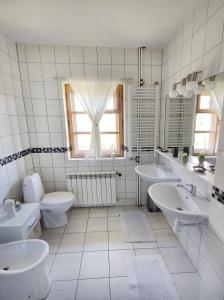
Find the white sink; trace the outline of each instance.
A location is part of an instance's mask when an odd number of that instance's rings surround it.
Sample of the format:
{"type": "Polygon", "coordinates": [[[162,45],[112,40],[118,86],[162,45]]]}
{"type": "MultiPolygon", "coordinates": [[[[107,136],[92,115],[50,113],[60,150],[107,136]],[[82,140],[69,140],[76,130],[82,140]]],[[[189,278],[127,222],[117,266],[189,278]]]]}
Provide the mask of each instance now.
{"type": "Polygon", "coordinates": [[[39,221],[40,217],[40,207],[39,203],[27,203],[21,205],[21,209],[17,212],[16,212],[15,216],[8,218],[10,217],[4,216],[0,221],[0,244],[28,238],[34,228],[39,221]]]}
{"type": "MultiPolygon", "coordinates": [[[[159,183],[153,185],[149,187],[148,192],[150,196],[154,202],[163,212],[172,217],[177,221],[180,222],[192,224],[207,223],[208,221],[208,215],[201,211],[199,207],[196,203],[197,198],[195,195],[194,197],[187,191],[183,187],[183,186],[177,183],[167,182],[159,183]]],[[[203,200],[206,201],[206,199],[203,200]]]]}
{"type": "Polygon", "coordinates": [[[152,164],[146,164],[144,165],[139,165],[135,167],[135,170],[139,177],[146,181],[151,183],[152,185],[153,183],[166,182],[179,181],[179,179],[173,172],[169,171],[163,170],[160,166],[152,164]]]}

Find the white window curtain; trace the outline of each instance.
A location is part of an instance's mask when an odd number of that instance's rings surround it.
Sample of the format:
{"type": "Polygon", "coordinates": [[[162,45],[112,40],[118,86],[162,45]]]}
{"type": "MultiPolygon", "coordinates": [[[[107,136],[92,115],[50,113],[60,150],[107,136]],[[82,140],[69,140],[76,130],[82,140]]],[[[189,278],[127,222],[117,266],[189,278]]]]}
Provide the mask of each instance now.
{"type": "Polygon", "coordinates": [[[211,81],[207,80],[205,83],[205,87],[209,94],[211,98],[211,107],[214,108],[220,119],[221,117],[223,107],[224,91],[224,79],[222,78],[218,79],[218,77],[215,81],[211,81]]]}
{"type": "Polygon", "coordinates": [[[88,115],[92,123],[92,127],[90,151],[90,156],[95,158],[99,158],[101,154],[101,148],[100,133],[99,124],[102,117],[105,111],[108,101],[115,91],[118,84],[118,82],[111,81],[89,80],[76,80],[71,82],[70,82],[75,96],[77,96],[82,105],[84,109],[88,115]]]}

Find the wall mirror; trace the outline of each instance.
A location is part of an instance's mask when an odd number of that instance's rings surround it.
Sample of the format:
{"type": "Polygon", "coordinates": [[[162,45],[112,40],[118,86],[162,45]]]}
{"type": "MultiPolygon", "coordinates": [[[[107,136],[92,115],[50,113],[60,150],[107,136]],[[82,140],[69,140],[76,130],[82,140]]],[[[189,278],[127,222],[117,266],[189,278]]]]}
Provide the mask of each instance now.
{"type": "Polygon", "coordinates": [[[164,148],[171,149],[177,146],[181,152],[185,146],[189,149],[189,160],[197,166],[199,163],[199,155],[203,153],[204,157],[203,167],[207,170],[213,173],[215,172],[216,158],[218,152],[218,148],[221,124],[222,105],[224,93],[224,75],[217,75],[215,79],[209,81],[204,87],[200,94],[190,97],[185,97],[181,96],[175,97],[166,96],[165,109],[164,136],[164,148]]]}

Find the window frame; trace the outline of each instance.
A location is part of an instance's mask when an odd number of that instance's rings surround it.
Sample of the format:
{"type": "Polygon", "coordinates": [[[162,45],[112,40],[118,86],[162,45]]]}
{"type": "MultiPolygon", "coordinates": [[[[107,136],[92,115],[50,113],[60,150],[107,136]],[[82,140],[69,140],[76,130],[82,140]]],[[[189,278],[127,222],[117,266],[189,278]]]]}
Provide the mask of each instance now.
{"type": "Polygon", "coordinates": [[[193,148],[193,155],[198,155],[201,153],[197,151],[196,152],[194,146],[195,138],[195,134],[198,133],[207,133],[210,135],[214,135],[214,140],[213,151],[211,152],[205,152],[204,150],[204,154],[210,156],[215,156],[216,154],[216,147],[218,142],[220,127],[220,120],[217,113],[212,109],[211,108],[205,109],[201,109],[200,106],[201,96],[210,96],[206,93],[199,95],[197,95],[196,102],[196,109],[195,116],[194,129],[193,148]],[[200,130],[196,130],[196,122],[197,114],[200,114],[212,114],[215,120],[215,123],[214,130],[204,131],[200,130]]]}
{"type": "MultiPolygon", "coordinates": [[[[78,151],[77,138],[74,138],[79,134],[91,134],[91,130],[90,132],[75,131],[74,128],[76,127],[75,116],[79,114],[83,114],[87,115],[87,112],[77,112],[71,110],[71,101],[74,96],[71,86],[66,82],[64,85],[66,109],[67,115],[67,139],[69,144],[70,152],[70,158],[85,158],[87,151],[78,151]]],[[[112,110],[106,110],[104,114],[117,114],[118,131],[105,131],[100,134],[117,134],[117,144],[119,148],[115,155],[117,157],[123,157],[124,155],[124,110],[124,84],[119,84],[117,88],[115,93],[117,102],[116,109],[112,110]]],[[[112,156],[112,153],[108,154],[103,154],[101,158],[107,158],[112,156]]]]}

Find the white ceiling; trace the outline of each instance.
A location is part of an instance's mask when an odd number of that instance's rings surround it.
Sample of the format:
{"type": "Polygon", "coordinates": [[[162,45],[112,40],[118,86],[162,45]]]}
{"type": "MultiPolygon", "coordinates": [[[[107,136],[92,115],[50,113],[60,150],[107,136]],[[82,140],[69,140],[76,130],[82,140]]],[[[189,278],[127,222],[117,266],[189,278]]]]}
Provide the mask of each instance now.
{"type": "Polygon", "coordinates": [[[160,48],[167,42],[170,36],[187,16],[191,14],[193,10],[202,0],[0,0],[0,29],[15,41],[19,42],[49,44],[86,45],[109,46],[135,47],[140,46],[149,46],[153,48],[160,48]]]}

